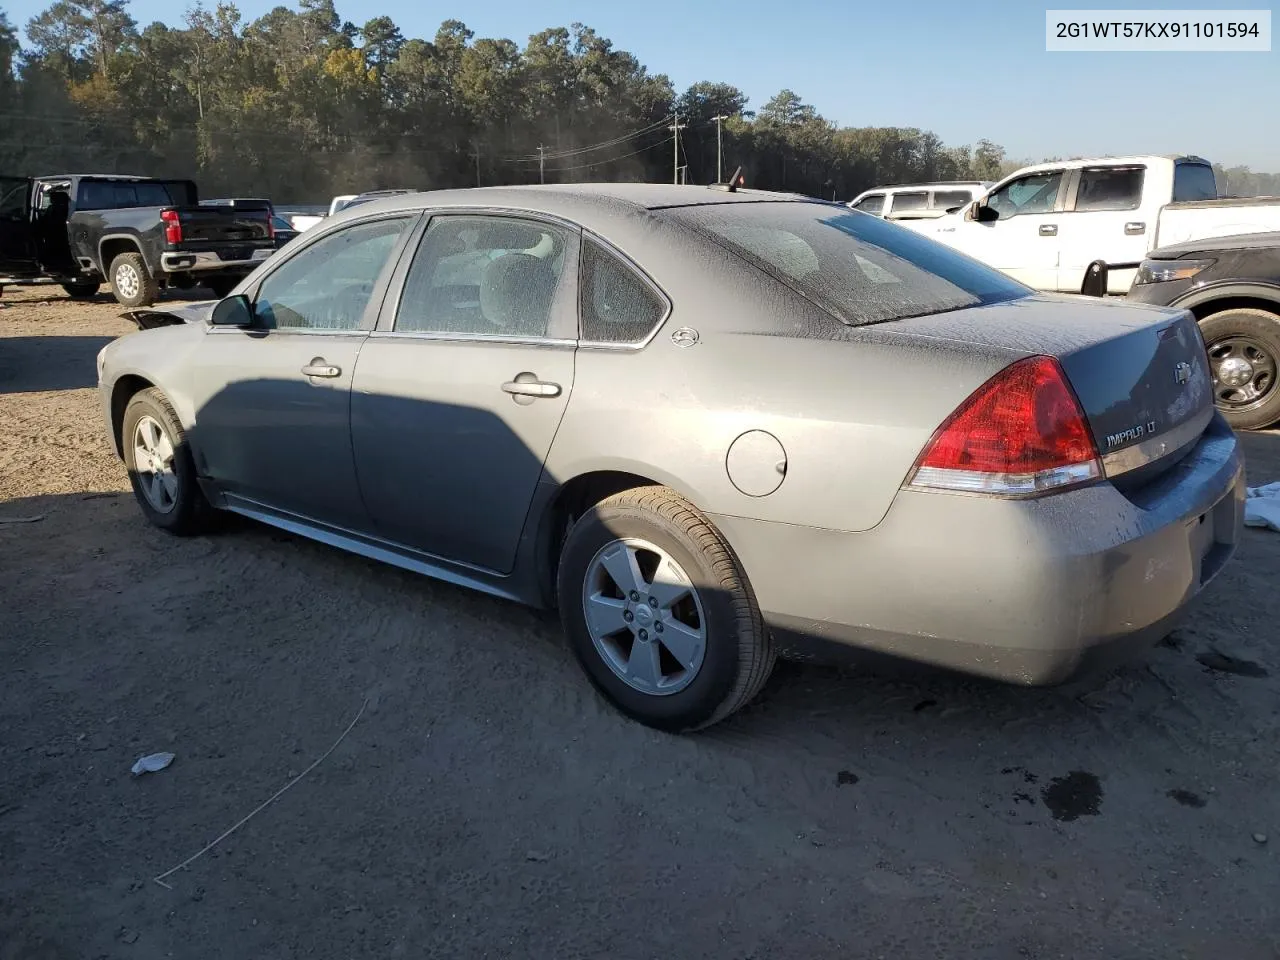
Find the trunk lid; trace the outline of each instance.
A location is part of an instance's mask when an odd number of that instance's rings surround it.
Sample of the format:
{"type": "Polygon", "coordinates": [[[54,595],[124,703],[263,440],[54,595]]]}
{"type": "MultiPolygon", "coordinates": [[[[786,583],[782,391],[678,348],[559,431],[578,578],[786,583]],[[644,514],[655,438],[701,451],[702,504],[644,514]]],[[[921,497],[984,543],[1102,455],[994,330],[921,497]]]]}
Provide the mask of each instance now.
{"type": "Polygon", "coordinates": [[[1011,360],[1043,353],[1057,358],[1082,405],[1109,478],[1132,473],[1134,479],[1156,475],[1171,466],[1199,440],[1213,416],[1213,389],[1204,343],[1191,313],[1081,297],[1034,296],[1018,300],[892,323],[895,333],[1008,351],[1011,360]]]}

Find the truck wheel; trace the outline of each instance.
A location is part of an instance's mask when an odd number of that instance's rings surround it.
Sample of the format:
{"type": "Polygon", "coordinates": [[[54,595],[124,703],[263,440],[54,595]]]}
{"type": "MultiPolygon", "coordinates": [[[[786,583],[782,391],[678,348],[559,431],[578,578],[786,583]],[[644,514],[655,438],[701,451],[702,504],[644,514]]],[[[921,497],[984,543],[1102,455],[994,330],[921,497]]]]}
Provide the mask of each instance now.
{"type": "Polygon", "coordinates": [[[231,292],[239,283],[241,279],[240,277],[231,278],[215,277],[204,281],[204,286],[212,292],[217,299],[221,300],[228,296],[231,292]]]}
{"type": "Polygon", "coordinates": [[[750,701],[762,687],[774,664],[775,649],[750,585],[735,556],[710,521],[673,490],[656,486],[628,490],[597,503],[573,524],[564,542],[556,590],[562,621],[570,646],[593,685],[623,713],[649,726],[671,732],[693,731],[720,721],[750,701]]]}
{"type": "Polygon", "coordinates": [[[80,282],[66,283],[62,284],[64,291],[74,300],[85,300],[92,299],[99,291],[101,283],[89,281],[90,282],[80,282]]]}
{"type": "Polygon", "coordinates": [[[1216,404],[1233,428],[1245,430],[1262,429],[1280,420],[1280,385],[1276,382],[1280,365],[1280,315],[1256,308],[1238,308],[1225,310],[1202,319],[1200,324],[1206,344],[1213,378],[1216,404]]]}
{"type": "Polygon", "coordinates": [[[140,307],[149,306],[159,297],[159,287],[148,271],[141,254],[134,252],[126,252],[115,257],[111,264],[109,272],[110,280],[115,298],[120,304],[131,307],[140,307]]]}

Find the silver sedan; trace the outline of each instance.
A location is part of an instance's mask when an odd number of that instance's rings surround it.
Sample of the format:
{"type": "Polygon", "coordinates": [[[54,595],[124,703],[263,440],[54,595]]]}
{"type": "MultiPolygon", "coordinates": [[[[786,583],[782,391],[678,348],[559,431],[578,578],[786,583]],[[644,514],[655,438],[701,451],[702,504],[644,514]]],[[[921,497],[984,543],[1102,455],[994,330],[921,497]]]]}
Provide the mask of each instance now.
{"type": "Polygon", "coordinates": [[[231,511],[369,557],[530,605],[558,607],[570,645],[596,689],[630,717],[666,730],[712,725],[747,703],[764,684],[777,655],[841,647],[875,651],[1023,684],[1051,684],[1157,641],[1233,554],[1242,522],[1243,472],[1236,438],[1215,410],[1204,345],[1189,313],[1034,293],[987,267],[892,224],[833,204],[755,192],[651,185],[582,185],[406,194],[356,207],[307,232],[214,306],[137,318],[147,329],[112,342],[98,358],[102,412],[146,518],[177,535],[201,532],[219,511],[231,511]]]}

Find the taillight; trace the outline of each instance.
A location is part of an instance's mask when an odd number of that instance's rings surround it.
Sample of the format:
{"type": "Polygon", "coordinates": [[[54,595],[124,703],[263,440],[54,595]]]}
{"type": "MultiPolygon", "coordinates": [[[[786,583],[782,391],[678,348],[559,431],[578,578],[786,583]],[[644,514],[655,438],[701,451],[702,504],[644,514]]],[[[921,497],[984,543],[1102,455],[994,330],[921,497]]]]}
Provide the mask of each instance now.
{"type": "Polygon", "coordinates": [[[160,212],[161,219],[164,225],[166,244],[177,244],[182,242],[182,228],[177,210],[167,209],[160,212]]]}
{"type": "Polygon", "coordinates": [[[1050,356],[1035,356],[1016,362],[990,379],[967,399],[934,434],[921,455],[908,481],[909,487],[1010,496],[1035,495],[1098,479],[1104,474],[1085,415],[1058,362],[1050,356]]]}

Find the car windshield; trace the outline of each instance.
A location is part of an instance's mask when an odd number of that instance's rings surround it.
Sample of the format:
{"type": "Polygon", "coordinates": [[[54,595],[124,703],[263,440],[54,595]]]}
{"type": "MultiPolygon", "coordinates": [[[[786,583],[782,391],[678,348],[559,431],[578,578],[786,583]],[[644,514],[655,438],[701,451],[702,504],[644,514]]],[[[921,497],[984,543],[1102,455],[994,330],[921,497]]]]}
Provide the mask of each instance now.
{"type": "Polygon", "coordinates": [[[1032,290],[987,266],[909,230],[870,215],[821,203],[791,202],[718,203],[665,210],[669,217],[698,229],[832,313],[841,322],[853,326],[896,320],[1029,296],[1032,290]]]}

